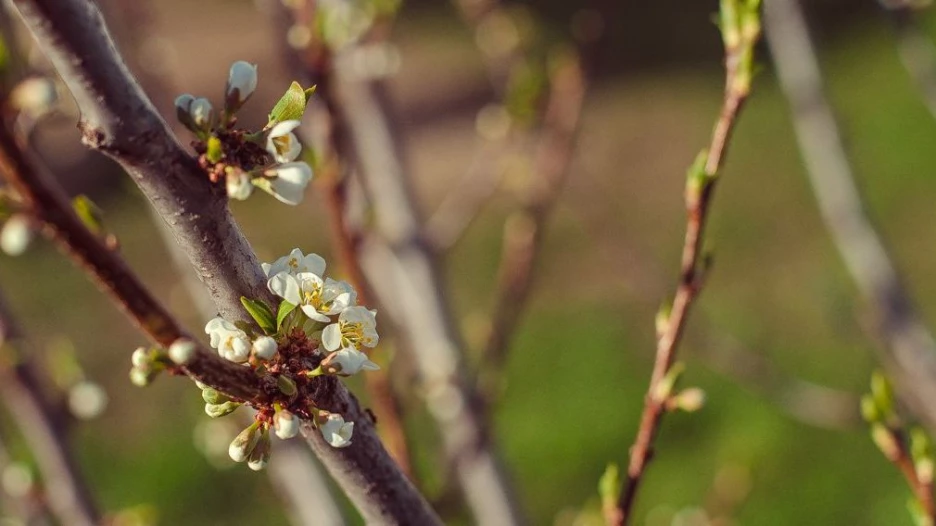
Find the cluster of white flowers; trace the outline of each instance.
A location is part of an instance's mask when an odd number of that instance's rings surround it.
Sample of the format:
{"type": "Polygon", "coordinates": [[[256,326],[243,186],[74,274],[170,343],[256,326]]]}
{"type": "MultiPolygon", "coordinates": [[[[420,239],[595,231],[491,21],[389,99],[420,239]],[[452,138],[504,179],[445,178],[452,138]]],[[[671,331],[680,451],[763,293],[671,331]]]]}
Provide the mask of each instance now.
{"type": "Polygon", "coordinates": [[[268,278],[268,287],[271,292],[291,304],[297,305],[310,320],[327,324],[322,331],[321,345],[329,354],[322,363],[328,373],[350,376],[364,370],[378,370],[378,366],[361,351],[362,347],[374,348],[380,340],[376,328],[376,311],[356,305],[357,294],[349,283],[324,277],[325,260],[316,254],[305,255],[297,248],[288,255],[280,258],[271,264],[264,264],[263,268],[268,278]]]}
{"type": "Polygon", "coordinates": [[[230,134],[234,121],[232,117],[255,91],[258,83],[257,66],[244,61],[237,61],[232,64],[226,86],[224,111],[219,116],[208,99],[195,97],[189,94],[180,95],[175,101],[177,116],[180,122],[196,134],[204,143],[212,162],[225,161],[223,173],[227,195],[232,199],[245,200],[250,197],[255,187],[268,192],[281,202],[291,205],[297,205],[302,201],[305,190],[313,175],[311,167],[305,162],[297,161],[302,147],[293,131],[300,124],[299,120],[272,120],[261,132],[240,134],[241,140],[262,145],[274,162],[261,166],[239,166],[229,163],[235,156],[219,150],[214,158],[210,146],[212,140],[216,141],[218,148],[229,148],[231,143],[223,143],[219,138],[230,134]]]}

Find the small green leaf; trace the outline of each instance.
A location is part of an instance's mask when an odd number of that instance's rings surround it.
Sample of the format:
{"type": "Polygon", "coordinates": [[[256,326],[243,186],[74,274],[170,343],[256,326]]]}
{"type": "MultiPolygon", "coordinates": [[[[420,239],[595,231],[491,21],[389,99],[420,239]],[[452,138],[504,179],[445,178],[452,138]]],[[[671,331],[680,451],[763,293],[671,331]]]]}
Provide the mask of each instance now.
{"type": "MultiPolygon", "coordinates": [[[[300,119],[304,113],[307,101],[311,94],[308,90],[304,90],[298,82],[293,81],[289,88],[276,104],[269,115],[268,127],[280,122],[300,119]]],[[[314,87],[309,89],[314,91],[314,87]]]]}
{"type": "Polygon", "coordinates": [[[605,471],[599,480],[598,489],[602,504],[602,508],[606,510],[610,509],[614,509],[622,489],[622,485],[618,466],[612,463],[607,466],[605,471]]]}
{"type": "Polygon", "coordinates": [[[78,195],[73,200],[73,208],[75,212],[84,225],[92,232],[97,235],[101,235],[104,233],[103,216],[101,209],[89,198],[85,195],[78,195]]]}
{"type": "Polygon", "coordinates": [[[206,157],[209,162],[216,163],[220,161],[223,156],[223,151],[221,142],[219,138],[215,136],[211,136],[207,142],[207,146],[206,157]]]}
{"type": "Polygon", "coordinates": [[[270,307],[263,302],[258,300],[254,300],[246,297],[241,297],[241,302],[248,313],[252,316],[259,326],[265,333],[272,334],[276,331],[273,312],[270,307]]]}
{"type": "Polygon", "coordinates": [[[276,330],[279,331],[285,318],[296,308],[296,306],[286,301],[282,301],[279,306],[277,315],[276,320],[276,330]]]}

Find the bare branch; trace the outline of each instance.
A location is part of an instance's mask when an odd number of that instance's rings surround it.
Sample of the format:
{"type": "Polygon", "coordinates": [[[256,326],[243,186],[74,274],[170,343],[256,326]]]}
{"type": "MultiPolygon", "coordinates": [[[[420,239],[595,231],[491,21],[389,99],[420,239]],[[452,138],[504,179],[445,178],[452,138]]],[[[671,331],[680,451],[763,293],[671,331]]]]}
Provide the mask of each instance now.
{"type": "Polygon", "coordinates": [[[896,5],[890,6],[888,1],[882,0],[880,1],[890,12],[895,28],[900,58],[909,74],[916,84],[924,103],[932,116],[936,119],[936,47],[933,42],[915,19],[914,8],[911,2],[897,1],[896,5]]]}
{"type": "Polygon", "coordinates": [[[905,289],[882,241],[864,212],[862,202],[835,118],[823,91],[821,72],[800,5],[794,0],[768,0],[765,5],[765,30],[779,79],[791,106],[796,134],[809,179],[827,229],[856,285],[877,316],[877,331],[885,344],[883,359],[903,399],[919,418],[924,420],[930,429],[936,428],[936,345],[905,289]]]}
{"type": "Polygon", "coordinates": [[[0,396],[10,412],[14,417],[28,444],[40,469],[49,506],[61,524],[68,526],[92,526],[100,523],[101,519],[90,490],[80,471],[67,443],[67,433],[59,411],[48,401],[42,391],[33,362],[28,358],[15,356],[18,352],[13,347],[23,345],[23,338],[7,309],[4,299],[0,296],[0,350],[7,350],[12,356],[0,356],[0,396]]]}
{"type": "MultiPolygon", "coordinates": [[[[73,92],[83,115],[82,128],[85,142],[114,158],[125,168],[169,226],[197,270],[222,315],[231,320],[247,318],[238,300],[242,296],[271,300],[256,256],[231,218],[222,189],[212,188],[193,160],[179,146],[123,64],[93,3],[80,0],[17,0],[16,5],[25,22],[73,92]]],[[[438,518],[393,462],[378,439],[372,422],[343,384],[330,377],[316,395],[323,408],[341,413],[349,420],[355,421],[355,441],[351,447],[338,449],[327,446],[319,433],[308,433],[307,440],[368,522],[392,524],[439,524],[438,518]]],[[[204,351],[196,358],[203,381],[239,398],[252,399],[241,395],[261,395],[256,378],[246,368],[217,363],[204,351]],[[231,366],[250,378],[241,378],[239,385],[226,385],[220,372],[230,372],[231,366]]],[[[138,301],[132,297],[122,297],[123,302],[138,301]]],[[[104,258],[99,252],[86,257],[104,258]]],[[[163,333],[172,334],[171,326],[163,333]]]]}

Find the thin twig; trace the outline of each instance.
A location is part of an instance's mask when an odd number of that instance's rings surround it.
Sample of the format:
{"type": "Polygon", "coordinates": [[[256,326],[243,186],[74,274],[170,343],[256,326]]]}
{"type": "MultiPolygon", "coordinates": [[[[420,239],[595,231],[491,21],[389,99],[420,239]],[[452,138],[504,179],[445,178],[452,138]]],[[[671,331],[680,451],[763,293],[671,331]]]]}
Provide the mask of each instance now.
{"type": "Polygon", "coordinates": [[[700,174],[691,174],[686,193],[687,223],[682,253],[678,286],[664,323],[659,330],[653,370],[635,442],[631,448],[626,481],[620,496],[617,511],[607,518],[609,523],[626,524],[631,516],[636,495],[652,453],[653,443],[666,408],[665,404],[668,393],[660,393],[660,386],[673,366],[677,350],[687,322],[689,311],[700,291],[704,277],[704,259],[702,251],[703,234],[717,181],[740,110],[749,93],[750,70],[742,70],[741,53],[751,53],[757,38],[756,32],[748,43],[732,47],[726,34],[725,62],[726,74],[724,98],[719,117],[716,123],[700,174]],[[694,176],[702,179],[697,182],[693,181],[694,176]]]}
{"type": "Polygon", "coordinates": [[[481,412],[477,394],[465,375],[463,343],[456,332],[432,250],[421,237],[422,225],[412,193],[411,183],[402,160],[401,131],[393,128],[389,100],[384,83],[379,79],[363,79],[341,66],[350,62],[345,58],[357,48],[352,45],[331,56],[323,49],[314,50],[322,55],[317,63],[325,67],[314,72],[331,118],[343,135],[337,144],[347,146],[348,159],[361,179],[374,208],[375,226],[381,238],[378,242],[388,250],[361,250],[362,265],[381,303],[393,306],[405,348],[411,352],[424,384],[424,397],[441,433],[446,458],[453,468],[476,522],[483,524],[511,525],[522,522],[517,499],[513,498],[504,469],[493,449],[486,424],[487,419],[481,412]]]}
{"type": "Polygon", "coordinates": [[[768,0],[765,5],[765,28],[775,67],[783,90],[790,104],[799,147],[825,225],[857,287],[877,318],[876,329],[883,343],[883,360],[902,398],[913,412],[931,429],[936,429],[936,345],[904,286],[880,238],[866,214],[834,115],[824,93],[819,65],[799,3],[794,0],[768,0]]]}
{"type": "Polygon", "coordinates": [[[45,494],[50,508],[61,524],[68,526],[92,526],[100,523],[101,517],[93,498],[90,489],[69,449],[67,434],[60,410],[51,403],[42,392],[37,372],[30,359],[18,357],[16,348],[24,343],[23,337],[7,309],[4,299],[0,296],[0,351],[8,351],[0,356],[0,396],[17,423],[25,438],[41,471],[45,494]]]}
{"type": "MultiPolygon", "coordinates": [[[[249,318],[240,304],[240,296],[272,300],[255,254],[230,216],[222,189],[213,189],[193,158],[183,151],[121,61],[100,14],[92,2],[76,0],[16,0],[16,5],[27,26],[73,92],[83,115],[82,128],[85,141],[120,162],[167,223],[207,287],[221,315],[232,321],[249,318]]],[[[377,437],[373,423],[341,382],[328,382],[320,400],[324,408],[341,412],[347,419],[355,422],[355,442],[350,448],[331,448],[320,434],[305,427],[307,442],[367,521],[387,523],[438,524],[439,520],[427,503],[396,466],[377,437]]],[[[216,364],[213,359],[210,365],[222,372],[230,366],[252,376],[237,389],[250,391],[257,379],[244,368],[231,364],[216,364]]],[[[219,385],[230,394],[241,397],[222,382],[212,370],[199,371],[210,385],[219,385]]],[[[211,355],[200,351],[195,362],[211,355]]]]}
{"type": "MultiPolygon", "coordinates": [[[[177,322],[148,290],[117,254],[104,245],[100,237],[90,232],[74,212],[61,189],[27,160],[12,136],[4,127],[0,126],[0,171],[9,184],[21,195],[28,210],[47,227],[43,230],[72,258],[83,267],[152,341],[167,347],[180,338],[189,338],[177,322]]],[[[268,388],[248,369],[226,361],[200,345],[196,357],[184,367],[186,373],[241,400],[257,403],[269,401],[268,388]]]]}

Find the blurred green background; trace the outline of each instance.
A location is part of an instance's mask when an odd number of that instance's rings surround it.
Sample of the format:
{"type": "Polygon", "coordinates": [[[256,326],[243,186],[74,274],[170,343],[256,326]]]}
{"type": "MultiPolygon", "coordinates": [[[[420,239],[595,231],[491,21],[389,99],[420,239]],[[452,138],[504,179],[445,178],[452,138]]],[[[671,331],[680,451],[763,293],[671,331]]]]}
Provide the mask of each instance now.
{"type": "MultiPolygon", "coordinates": [[[[716,200],[708,238],[715,251],[715,268],[691,321],[680,355],[688,365],[683,384],[703,387],[709,397],[703,411],[666,417],[638,507],[637,524],[703,524],[701,516],[755,525],[817,524],[910,525],[905,506],[909,493],[899,473],[877,452],[857,414],[857,401],[876,362],[868,317],[822,225],[802,169],[784,99],[766,60],[733,142],[716,200]]],[[[625,10],[606,25],[615,33],[601,73],[589,95],[575,164],[548,230],[537,287],[510,354],[509,371],[495,416],[495,431],[533,524],[573,524],[582,508],[595,508],[597,481],[608,462],[626,463],[652,364],[654,314],[674,285],[684,226],[682,195],[685,171],[707,139],[721,100],[719,37],[709,17],[715,3],[673,0],[625,10]]],[[[161,524],[285,524],[287,520],[266,477],[226,462],[212,462],[195,446],[195,430],[206,423],[198,391],[180,379],[163,379],[143,390],[127,382],[130,351],[145,341],[77,269],[42,242],[23,258],[0,257],[0,284],[40,350],[71,341],[88,376],[106,387],[111,403],[101,418],[75,427],[75,450],[105,509],[151,506],[161,524]]],[[[899,61],[890,21],[871,1],[858,12],[849,3],[831,2],[814,12],[822,64],[869,210],[881,229],[913,295],[931,322],[936,300],[934,218],[936,191],[936,125],[899,61]]],[[[431,212],[462,174],[481,142],[474,130],[475,113],[490,98],[483,66],[469,31],[448,4],[405,6],[395,34],[403,65],[392,83],[401,112],[411,166],[425,212],[431,212]]],[[[247,120],[257,125],[292,78],[277,56],[277,34],[251,3],[211,1],[192,4],[152,2],[151,39],[137,43],[155,75],[170,70],[173,89],[220,98],[230,61],[242,58],[259,64],[261,89],[248,106],[247,120]]],[[[73,113],[43,123],[35,145],[72,189],[90,194],[103,209],[128,261],[197,334],[203,325],[136,189],[106,161],[88,159],[78,141],[73,113]]],[[[468,341],[477,348],[492,298],[503,220],[517,203],[508,182],[446,259],[448,284],[468,341]]],[[[331,257],[324,212],[314,188],[301,208],[286,208],[263,194],[233,206],[235,215],[263,260],[269,261],[295,246],[331,257]]],[[[430,424],[408,392],[415,453],[432,498],[441,490],[432,469],[439,464],[430,424]]],[[[544,8],[558,28],[567,14],[558,2],[544,8]]],[[[936,15],[925,10],[920,17],[932,37],[936,38],[936,15]]],[[[209,429],[224,447],[237,430],[209,429]]],[[[163,107],[177,94],[149,93],[163,107]]]]}

